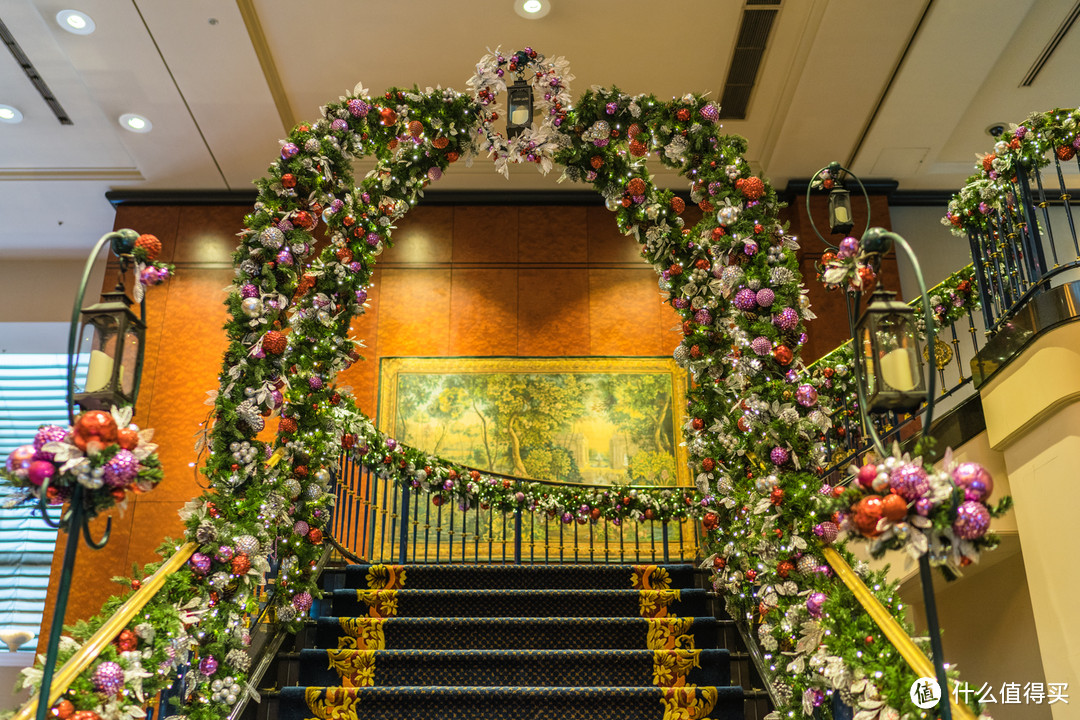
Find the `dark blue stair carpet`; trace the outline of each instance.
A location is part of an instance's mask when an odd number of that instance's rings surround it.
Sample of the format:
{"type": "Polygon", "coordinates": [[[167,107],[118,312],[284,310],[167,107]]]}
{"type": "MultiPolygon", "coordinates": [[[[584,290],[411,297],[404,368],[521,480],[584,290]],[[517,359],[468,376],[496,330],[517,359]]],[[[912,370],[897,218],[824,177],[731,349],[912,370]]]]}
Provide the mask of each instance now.
{"type": "Polygon", "coordinates": [[[309,649],[301,651],[299,661],[299,684],[313,686],[379,687],[398,686],[482,686],[587,687],[715,685],[729,685],[729,659],[727,650],[595,650],[324,650],[309,649]]]}
{"type": "Polygon", "coordinates": [[[674,717],[683,720],[741,720],[743,713],[741,688],[699,686],[682,688],[637,687],[633,688],[501,687],[369,687],[353,688],[331,687],[289,687],[281,691],[280,720],[403,720],[629,720],[666,720],[674,717]]]}
{"type": "Polygon", "coordinates": [[[611,589],[615,588],[664,589],[671,587],[688,587],[693,585],[693,567],[685,564],[655,565],[593,565],[571,564],[525,565],[415,565],[353,565],[345,568],[345,587],[368,589],[477,589],[481,588],[516,589],[611,589]]]}
{"type": "Polygon", "coordinates": [[[403,617],[467,617],[471,616],[512,617],[664,617],[671,616],[691,617],[705,615],[706,592],[700,589],[638,590],[368,590],[343,589],[333,591],[331,611],[336,616],[403,617]]]}
{"type": "Polygon", "coordinates": [[[649,619],[633,617],[598,618],[525,618],[521,617],[419,618],[394,617],[383,619],[366,617],[356,618],[320,617],[317,622],[316,645],[322,648],[349,647],[363,649],[565,649],[583,648],[604,649],[668,649],[676,647],[712,648],[716,646],[717,621],[711,617],[649,619]],[[676,640],[687,635],[688,640],[676,640]]]}

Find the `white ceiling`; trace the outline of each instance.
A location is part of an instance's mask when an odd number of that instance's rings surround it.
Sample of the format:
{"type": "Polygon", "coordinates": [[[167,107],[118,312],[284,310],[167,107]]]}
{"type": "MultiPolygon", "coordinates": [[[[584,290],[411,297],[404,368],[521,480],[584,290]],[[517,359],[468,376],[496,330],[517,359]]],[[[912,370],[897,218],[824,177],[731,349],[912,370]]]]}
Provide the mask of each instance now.
{"type": "MultiPolygon", "coordinates": [[[[0,257],[82,255],[112,224],[114,212],[103,196],[108,189],[245,190],[275,157],[289,114],[296,122],[315,119],[320,107],[360,81],[375,94],[391,86],[444,86],[464,90],[476,62],[490,46],[513,50],[529,45],[550,56],[565,55],[575,76],[573,91],[604,84],[665,97],[708,91],[720,98],[744,4],[733,0],[554,0],[550,14],[537,21],[517,17],[511,0],[399,0],[393,3],[345,0],[0,0],[0,17],[75,124],[61,126],[9,52],[0,48],[0,103],[15,106],[25,115],[22,124],[0,124],[0,257]],[[54,20],[57,11],[78,8],[95,19],[97,31],[85,37],[64,32],[54,20]],[[133,111],[151,119],[153,132],[138,135],[121,129],[117,117],[133,111]]],[[[1077,0],[783,0],[745,120],[725,121],[725,129],[749,139],[748,159],[779,187],[837,159],[864,177],[893,177],[903,189],[956,189],[971,171],[976,153],[989,151],[993,142],[984,129],[996,122],[1018,122],[1031,111],[1080,104],[1073,75],[1080,59],[1080,28],[1068,33],[1031,87],[1020,87],[1021,80],[1076,4],[1077,0]]],[[[447,189],[571,189],[524,166],[514,166],[508,182],[481,159],[470,168],[456,167],[436,187],[447,189]]]]}

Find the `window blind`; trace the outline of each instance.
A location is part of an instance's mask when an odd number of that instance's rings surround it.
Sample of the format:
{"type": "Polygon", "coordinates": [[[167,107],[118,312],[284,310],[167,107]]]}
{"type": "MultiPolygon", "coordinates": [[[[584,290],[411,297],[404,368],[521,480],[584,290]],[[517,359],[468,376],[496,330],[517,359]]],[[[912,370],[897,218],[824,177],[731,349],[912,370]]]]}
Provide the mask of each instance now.
{"type": "MultiPolygon", "coordinates": [[[[0,509],[0,633],[12,630],[26,630],[34,637],[21,647],[24,652],[33,652],[41,625],[43,609],[57,533],[27,506],[0,509]]],[[[69,425],[65,399],[67,378],[67,354],[22,354],[0,353],[0,457],[4,462],[15,447],[32,442],[38,427],[44,424],[69,425]]],[[[85,378],[85,363],[77,371],[77,384],[85,378]]]]}

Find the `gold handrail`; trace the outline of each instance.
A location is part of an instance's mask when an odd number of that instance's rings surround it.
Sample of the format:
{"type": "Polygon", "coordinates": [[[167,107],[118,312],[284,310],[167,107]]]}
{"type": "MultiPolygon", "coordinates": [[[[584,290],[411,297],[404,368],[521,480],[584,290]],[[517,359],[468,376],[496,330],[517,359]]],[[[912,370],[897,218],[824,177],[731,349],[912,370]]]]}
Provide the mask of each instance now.
{"type": "MultiPolygon", "coordinates": [[[[151,577],[144,581],[140,589],[131,595],[83,646],[58,670],[53,679],[49,696],[49,707],[53,705],[74,681],[99,655],[142,609],[162,587],[169,576],[175,572],[188,560],[198,547],[197,543],[189,542],[179,548],[151,577]]],[[[36,692],[32,699],[22,706],[12,720],[29,720],[35,716],[38,704],[38,696],[36,692]]]]}
{"type": "MultiPolygon", "coordinates": [[[[857,576],[848,563],[832,548],[827,547],[822,549],[826,560],[874,621],[888,640],[897,650],[913,671],[920,677],[936,678],[936,673],[933,664],[906,633],[903,628],[857,576]]],[[[955,702],[951,687],[942,689],[948,696],[953,716],[959,720],[976,720],[975,715],[965,704],[955,702]]]]}

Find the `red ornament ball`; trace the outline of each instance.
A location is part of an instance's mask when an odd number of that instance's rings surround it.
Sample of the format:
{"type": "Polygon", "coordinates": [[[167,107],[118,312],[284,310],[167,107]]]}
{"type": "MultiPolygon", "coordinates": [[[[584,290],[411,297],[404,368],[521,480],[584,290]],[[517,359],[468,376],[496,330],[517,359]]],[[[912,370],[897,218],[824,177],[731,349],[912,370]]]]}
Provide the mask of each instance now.
{"type": "Polygon", "coordinates": [[[283,187],[290,189],[295,187],[297,184],[297,179],[295,175],[291,173],[286,173],[282,175],[282,183],[283,187]]]}
{"type": "Polygon", "coordinates": [[[715,460],[712,458],[704,458],[702,461],[702,468],[704,472],[712,472],[715,468],[715,460]]]}
{"type": "Polygon", "coordinates": [[[142,234],[137,239],[134,247],[144,249],[147,259],[154,260],[160,253],[162,249],[161,241],[155,236],[151,234],[142,234]]]}
{"type": "Polygon", "coordinates": [[[852,519],[858,531],[863,535],[869,537],[874,537],[881,533],[877,528],[878,521],[882,518],[884,510],[883,505],[883,498],[877,495],[868,495],[860,500],[852,509],[852,519]]]}
{"type": "Polygon", "coordinates": [[[720,570],[726,567],[727,562],[726,558],[719,556],[713,558],[713,566],[715,570],[720,570]]]}
{"type": "Polygon", "coordinates": [[[628,146],[629,153],[635,157],[645,157],[648,153],[648,148],[646,144],[637,140],[631,140],[628,146]]]}
{"type": "Polygon", "coordinates": [[[230,562],[230,566],[232,574],[237,575],[244,575],[250,570],[251,564],[249,556],[244,553],[236,553],[232,558],[230,562]]]}
{"type": "Polygon", "coordinates": [[[740,431],[744,432],[748,432],[751,428],[750,422],[745,415],[739,418],[737,422],[737,426],[740,431]]]}
{"type": "Polygon", "coordinates": [[[746,571],[745,575],[747,579],[752,582],[756,579],[757,575],[757,571],[753,569],[750,569],[746,571]]]}
{"type": "Polygon", "coordinates": [[[705,426],[704,420],[700,418],[695,418],[691,420],[691,425],[694,430],[699,431],[703,430],[705,426]]]}
{"type": "Polygon", "coordinates": [[[398,116],[395,110],[391,108],[381,108],[379,112],[380,121],[380,125],[385,126],[392,126],[397,122],[398,116]]]}
{"type": "Polygon", "coordinates": [[[590,158],[590,164],[594,170],[599,170],[604,164],[604,160],[602,156],[598,155],[595,155],[590,158]]]}
{"type": "Polygon", "coordinates": [[[313,544],[317,545],[321,545],[323,541],[323,534],[320,528],[311,528],[307,535],[309,541],[313,544]]]}
{"type": "Polygon", "coordinates": [[[136,650],[138,645],[138,639],[134,632],[129,629],[123,629],[117,636],[115,640],[117,647],[120,652],[128,652],[136,650]]]}
{"type": "Polygon", "coordinates": [[[777,564],[777,572],[780,577],[786,579],[794,569],[794,565],[789,561],[784,560],[777,564]]]}
{"type": "Polygon", "coordinates": [[[279,433],[284,434],[291,434],[296,432],[298,428],[298,425],[295,419],[284,417],[280,420],[279,427],[279,433]]]}
{"type": "Polygon", "coordinates": [[[649,520],[653,520],[655,517],[655,511],[651,508],[647,508],[644,512],[645,519],[649,520]]]}
{"type": "Polygon", "coordinates": [[[780,487],[774,487],[770,493],[770,502],[775,506],[780,505],[784,499],[785,493],[784,489],[780,487]]]}
{"type": "Polygon", "coordinates": [[[71,701],[65,698],[60,700],[50,711],[50,715],[61,720],[66,720],[72,716],[75,711],[74,707],[71,701]]]}
{"type": "Polygon", "coordinates": [[[443,149],[447,147],[449,143],[448,138],[440,136],[435,138],[431,141],[433,147],[437,149],[443,149]]]}
{"type": "Polygon", "coordinates": [[[440,506],[443,504],[444,500],[443,496],[439,495],[433,495],[431,499],[432,504],[436,506],[440,506]]]}
{"type": "Polygon", "coordinates": [[[677,196],[671,198],[670,204],[673,211],[677,214],[681,214],[685,209],[685,201],[681,198],[677,196]]]}
{"type": "Polygon", "coordinates": [[[1070,145],[1061,145],[1056,150],[1056,154],[1059,159],[1063,161],[1071,160],[1076,154],[1076,150],[1070,145]]]}
{"type": "Polygon", "coordinates": [[[121,448],[128,450],[133,450],[137,447],[139,440],[138,431],[132,428],[119,428],[117,432],[117,441],[121,448]]]}
{"type": "Polygon", "coordinates": [[[626,189],[629,194],[634,196],[643,195],[646,190],[646,183],[641,177],[634,177],[626,184],[626,189]]]}
{"type": "Polygon", "coordinates": [[[702,519],[702,524],[706,532],[714,530],[719,526],[719,517],[714,513],[705,513],[702,519]]]}
{"type": "Polygon", "coordinates": [[[773,356],[776,361],[782,365],[789,365],[793,360],[793,352],[785,345],[779,345],[773,349],[773,356]]]}
{"type": "Polygon", "coordinates": [[[287,344],[287,338],[285,334],[276,330],[271,330],[266,333],[263,338],[263,350],[268,353],[276,355],[280,355],[286,350],[287,344]]]}
{"type": "Polygon", "coordinates": [[[743,178],[736,182],[736,185],[747,199],[752,201],[760,199],[763,195],[765,190],[763,181],[760,178],[751,176],[753,177],[743,178]]]}
{"type": "Polygon", "coordinates": [[[424,129],[423,124],[418,120],[413,120],[408,123],[408,133],[414,138],[419,138],[422,133],[423,135],[424,129]]]}
{"type": "Polygon", "coordinates": [[[691,116],[690,110],[686,108],[680,108],[676,114],[678,121],[683,122],[688,122],[691,116]]]}

